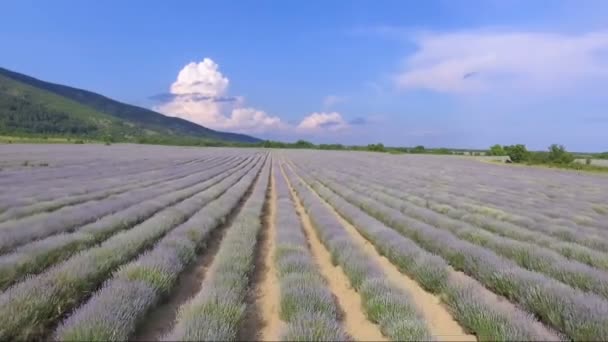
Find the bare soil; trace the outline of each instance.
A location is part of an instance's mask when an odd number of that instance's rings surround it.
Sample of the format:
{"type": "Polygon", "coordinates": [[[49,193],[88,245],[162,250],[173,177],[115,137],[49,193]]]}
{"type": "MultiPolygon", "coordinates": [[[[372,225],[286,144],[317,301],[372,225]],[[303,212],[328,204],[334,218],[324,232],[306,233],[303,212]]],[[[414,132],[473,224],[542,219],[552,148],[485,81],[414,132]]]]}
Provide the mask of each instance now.
{"type": "Polygon", "coordinates": [[[280,295],[280,290],[274,262],[276,239],[276,205],[277,197],[275,187],[275,176],[272,171],[262,220],[263,226],[259,236],[255,270],[252,280],[253,285],[248,295],[248,312],[239,333],[239,341],[278,341],[280,337],[280,332],[285,323],[279,319],[280,295]]]}
{"type": "Polygon", "coordinates": [[[249,197],[259,177],[259,172],[243,197],[221,225],[217,227],[210,232],[205,244],[194,262],[189,265],[179,276],[176,285],[165,299],[147,315],[138,327],[134,335],[130,340],[137,341],[157,341],[161,340],[163,336],[170,332],[175,324],[177,315],[181,306],[187,302],[199,292],[202,286],[203,281],[227,231],[249,197]]]}
{"type": "Polygon", "coordinates": [[[348,278],[340,266],[333,265],[331,259],[331,255],[320,240],[312,223],[301,202],[281,168],[282,172],[288,183],[295,204],[296,210],[301,219],[305,234],[309,243],[313,257],[318,265],[322,276],[328,281],[328,285],[337,300],[339,305],[343,312],[342,322],[347,333],[356,341],[387,341],[387,339],[381,332],[379,326],[369,321],[362,309],[362,301],[360,295],[351,286],[348,278]]]}
{"type": "Polygon", "coordinates": [[[476,337],[467,333],[457,322],[441,302],[441,299],[437,296],[424,290],[417,282],[401,272],[390,260],[378,253],[373,244],[361,235],[356,228],[345,219],[327,202],[322,198],[307,184],[306,185],[324,205],[334,213],[342,225],[356,243],[360,245],[363,251],[375,261],[382,269],[391,283],[403,289],[410,294],[416,306],[422,314],[428,325],[429,331],[438,341],[477,341],[476,337]]]}

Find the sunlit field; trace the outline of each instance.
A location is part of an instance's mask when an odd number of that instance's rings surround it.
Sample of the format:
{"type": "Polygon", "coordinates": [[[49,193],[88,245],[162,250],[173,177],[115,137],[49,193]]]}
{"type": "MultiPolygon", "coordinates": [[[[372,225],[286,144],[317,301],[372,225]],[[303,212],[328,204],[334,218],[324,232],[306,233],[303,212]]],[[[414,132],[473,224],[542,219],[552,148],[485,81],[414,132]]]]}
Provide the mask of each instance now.
{"type": "Polygon", "coordinates": [[[125,340],[432,340],[449,341],[500,340],[608,340],[608,176],[562,170],[518,167],[485,162],[468,157],[299,150],[173,147],[134,145],[14,145],[0,145],[0,340],[125,340]]]}

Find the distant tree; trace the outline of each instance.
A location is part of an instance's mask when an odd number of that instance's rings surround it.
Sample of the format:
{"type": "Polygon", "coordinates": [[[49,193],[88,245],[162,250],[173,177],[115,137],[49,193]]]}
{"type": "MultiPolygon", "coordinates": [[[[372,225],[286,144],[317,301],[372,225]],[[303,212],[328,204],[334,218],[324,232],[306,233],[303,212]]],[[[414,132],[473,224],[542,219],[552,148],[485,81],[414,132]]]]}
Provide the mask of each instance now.
{"type": "Polygon", "coordinates": [[[368,151],[381,152],[385,152],[386,150],[383,144],[381,143],[377,143],[379,144],[371,144],[367,145],[367,149],[368,151]]]}
{"type": "Polygon", "coordinates": [[[274,141],[269,140],[265,140],[262,144],[263,147],[266,148],[283,148],[287,147],[285,143],[274,141]]]}
{"type": "Polygon", "coordinates": [[[517,144],[515,145],[505,146],[504,149],[505,153],[509,156],[512,162],[518,163],[523,162],[529,159],[530,154],[525,145],[521,144],[517,144]]]}
{"type": "Polygon", "coordinates": [[[549,152],[547,157],[548,161],[552,163],[563,164],[568,164],[574,161],[575,158],[573,154],[566,151],[565,147],[563,145],[553,144],[549,146],[549,152]]]}
{"type": "Polygon", "coordinates": [[[491,145],[488,155],[495,156],[502,156],[506,155],[506,153],[503,147],[499,144],[496,144],[492,146],[491,145]]]}
{"type": "Polygon", "coordinates": [[[105,144],[106,145],[110,145],[115,142],[114,138],[109,134],[105,134],[107,135],[104,135],[103,140],[105,144]]]}
{"type": "Polygon", "coordinates": [[[319,147],[319,149],[324,150],[341,150],[345,149],[344,145],[340,144],[320,144],[319,147]]]}
{"type": "Polygon", "coordinates": [[[420,145],[419,145],[417,146],[416,146],[412,149],[409,151],[412,153],[424,153],[426,151],[424,146],[420,145]]]}
{"type": "Polygon", "coordinates": [[[448,155],[452,154],[451,150],[450,150],[446,148],[440,148],[432,150],[432,153],[435,154],[448,155]]]}
{"type": "Polygon", "coordinates": [[[304,140],[298,140],[294,145],[293,143],[293,147],[298,148],[308,148],[313,149],[317,147],[312,143],[304,140]]]}

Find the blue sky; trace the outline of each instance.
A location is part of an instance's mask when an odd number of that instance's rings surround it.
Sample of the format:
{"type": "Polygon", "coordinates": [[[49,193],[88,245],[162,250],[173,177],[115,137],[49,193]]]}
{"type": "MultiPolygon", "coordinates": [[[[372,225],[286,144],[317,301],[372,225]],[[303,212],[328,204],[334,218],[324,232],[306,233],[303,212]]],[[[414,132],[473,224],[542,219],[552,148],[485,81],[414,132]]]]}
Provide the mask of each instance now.
{"type": "Polygon", "coordinates": [[[543,149],[551,143],[561,143],[573,151],[608,151],[608,21],[608,2],[602,0],[554,1],[487,0],[483,1],[215,1],[55,1],[6,1],[2,6],[0,66],[50,81],[84,88],[130,103],[153,108],[168,115],[179,116],[213,128],[247,133],[266,138],[363,144],[381,142],[389,145],[414,146],[486,147],[495,143],[524,143],[533,149],[543,149]]]}

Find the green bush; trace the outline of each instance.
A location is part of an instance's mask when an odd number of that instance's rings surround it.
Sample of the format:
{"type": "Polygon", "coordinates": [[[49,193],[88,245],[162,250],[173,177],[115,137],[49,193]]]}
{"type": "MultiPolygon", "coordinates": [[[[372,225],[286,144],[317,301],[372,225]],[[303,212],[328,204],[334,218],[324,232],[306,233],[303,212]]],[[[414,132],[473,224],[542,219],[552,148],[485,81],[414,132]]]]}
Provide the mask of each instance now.
{"type": "Polygon", "coordinates": [[[504,150],[506,154],[510,157],[511,161],[517,163],[523,162],[529,160],[530,156],[530,152],[527,149],[525,145],[521,144],[515,144],[517,145],[504,146],[504,150]]]}
{"type": "Polygon", "coordinates": [[[419,146],[416,146],[408,152],[413,153],[425,153],[425,147],[421,145],[417,145],[419,146]]]}
{"type": "Polygon", "coordinates": [[[565,147],[563,145],[553,144],[549,147],[549,152],[547,158],[549,162],[559,164],[568,164],[573,162],[575,158],[573,154],[566,151],[565,147]]]}
{"type": "Polygon", "coordinates": [[[503,156],[507,155],[504,148],[499,144],[494,144],[496,145],[491,146],[489,151],[488,154],[488,155],[493,156],[503,156]]]}
{"type": "Polygon", "coordinates": [[[377,143],[379,144],[371,144],[367,145],[367,149],[368,151],[381,152],[385,152],[386,150],[383,144],[381,143],[377,143]]]}

